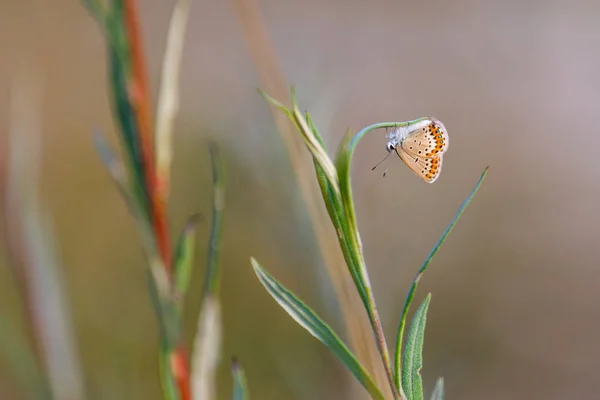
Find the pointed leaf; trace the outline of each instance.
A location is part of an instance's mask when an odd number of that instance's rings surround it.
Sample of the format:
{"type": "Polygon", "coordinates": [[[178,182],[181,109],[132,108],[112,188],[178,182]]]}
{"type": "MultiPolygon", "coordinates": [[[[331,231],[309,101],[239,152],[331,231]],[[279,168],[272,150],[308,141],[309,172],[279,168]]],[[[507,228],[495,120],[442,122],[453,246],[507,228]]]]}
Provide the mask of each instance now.
{"type": "Polygon", "coordinates": [[[259,88],[258,91],[261,96],[269,103],[275,107],[279,109],[293,122],[293,113],[284,105],[280,102],[271,97],[263,90],[259,88]]]}
{"type": "Polygon", "coordinates": [[[416,311],[409,329],[407,340],[403,355],[402,376],[402,387],[407,397],[407,400],[423,400],[423,389],[422,378],[420,373],[423,363],[422,355],[427,312],[431,297],[429,293],[423,302],[416,311]]]}
{"type": "Polygon", "coordinates": [[[395,369],[396,383],[397,387],[400,387],[400,376],[399,372],[401,368],[401,359],[402,355],[401,351],[402,347],[404,328],[405,328],[407,316],[419,282],[423,274],[431,262],[433,258],[452,230],[460,217],[479,189],[487,173],[489,167],[486,167],[474,188],[470,194],[460,207],[453,219],[442,235],[437,243],[421,267],[414,279],[406,299],[399,325],[396,343],[395,362],[395,369]]]}
{"type": "Polygon", "coordinates": [[[322,138],[310,128],[304,116],[297,107],[294,87],[291,88],[292,105],[292,109],[289,109],[279,102],[270,97],[263,91],[259,89],[260,94],[270,103],[283,111],[299,132],[300,132],[307,147],[313,157],[315,162],[319,164],[325,177],[328,181],[333,191],[339,196],[339,189],[338,185],[337,172],[333,163],[327,154],[323,146],[322,138]]]}
{"type": "Polygon", "coordinates": [[[378,350],[382,359],[386,374],[395,398],[402,396],[395,384],[395,379],[390,355],[377,309],[375,298],[372,293],[372,289],[368,272],[364,258],[362,246],[357,224],[351,186],[350,170],[351,166],[351,160],[357,140],[353,139],[350,131],[348,131],[339,146],[336,158],[336,166],[338,170],[340,193],[345,218],[343,219],[347,225],[346,231],[348,246],[351,252],[354,265],[353,277],[358,291],[363,301],[375,338],[378,350]]]}
{"type": "Polygon", "coordinates": [[[349,226],[350,239],[358,251],[362,253],[362,247],[359,238],[351,186],[350,171],[353,149],[349,147],[352,140],[352,136],[350,131],[347,131],[339,146],[335,161],[339,176],[339,182],[340,186],[341,198],[347,222],[349,226]]]}
{"type": "Polygon", "coordinates": [[[209,147],[212,165],[213,191],[213,212],[208,251],[208,256],[204,286],[204,295],[215,294],[218,292],[220,274],[219,271],[219,260],[224,218],[225,196],[225,169],[223,160],[218,148],[215,143],[209,143],[209,147]]]}
{"type": "Polygon", "coordinates": [[[234,382],[233,389],[232,400],[249,400],[249,394],[248,390],[244,371],[235,357],[232,361],[232,373],[234,382]]]}
{"type": "MultiPolygon", "coordinates": [[[[334,226],[343,255],[348,267],[363,304],[368,304],[367,294],[364,289],[363,279],[359,271],[358,253],[352,249],[350,238],[349,227],[345,216],[341,198],[330,183],[320,163],[313,156],[313,161],[317,178],[328,213],[334,226]]],[[[321,145],[323,145],[323,141],[308,112],[306,112],[306,120],[308,125],[321,145]]]]}
{"type": "Polygon", "coordinates": [[[174,284],[175,294],[178,299],[182,299],[186,294],[193,268],[193,259],[195,246],[196,228],[199,215],[197,214],[189,218],[179,238],[175,248],[173,263],[175,277],[174,284]]]}
{"type": "Polygon", "coordinates": [[[431,400],[444,400],[444,378],[440,377],[437,381],[433,392],[431,398],[431,400]]]}
{"type": "MultiPolygon", "coordinates": [[[[317,178],[327,210],[336,229],[342,229],[343,215],[340,197],[336,194],[335,190],[329,182],[323,169],[313,156],[313,162],[315,169],[317,178]]],[[[309,113],[306,111],[306,120],[309,127],[312,131],[314,135],[321,145],[325,149],[323,140],[312,120],[309,113]]]]}
{"type": "Polygon", "coordinates": [[[365,388],[372,398],[379,400],[383,400],[384,398],[381,392],[377,387],[368,373],[362,366],[346,346],[329,326],[324,322],[306,305],[291,292],[284,287],[273,277],[267,272],[251,257],[251,263],[258,278],[269,293],[290,316],[316,338],[329,348],[343,363],[365,388]]]}

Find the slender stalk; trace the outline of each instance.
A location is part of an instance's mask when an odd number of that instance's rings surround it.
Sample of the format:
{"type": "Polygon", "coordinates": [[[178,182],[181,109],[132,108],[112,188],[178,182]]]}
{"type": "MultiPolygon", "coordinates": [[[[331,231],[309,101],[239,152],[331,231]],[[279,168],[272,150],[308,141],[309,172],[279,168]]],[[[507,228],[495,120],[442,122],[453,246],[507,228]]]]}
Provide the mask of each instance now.
{"type": "Polygon", "coordinates": [[[219,262],[224,215],[225,199],[225,177],[224,164],[220,153],[217,146],[211,143],[210,150],[212,166],[213,193],[213,216],[210,233],[206,272],[204,295],[210,294],[215,295],[218,293],[220,276],[219,271],[219,262]]]}
{"type": "Polygon", "coordinates": [[[160,196],[157,190],[154,157],[150,107],[147,71],[145,65],[138,13],[138,7],[137,0],[124,0],[125,20],[131,55],[132,74],[128,83],[128,91],[135,113],[141,147],[145,181],[149,196],[151,218],[158,245],[161,258],[167,271],[171,271],[171,252],[166,213],[166,204],[164,196],[160,196]]]}
{"type": "MultiPolygon", "coordinates": [[[[160,258],[167,275],[167,279],[172,280],[172,253],[169,234],[166,207],[168,188],[168,176],[162,176],[162,186],[158,186],[155,163],[154,144],[151,121],[150,104],[150,98],[148,86],[148,79],[143,50],[137,0],[123,0],[126,30],[130,48],[132,70],[127,89],[135,114],[141,148],[144,175],[150,209],[149,216],[158,247],[160,258]]],[[[168,346],[167,354],[170,365],[171,373],[178,389],[180,400],[191,400],[188,363],[183,347],[177,343],[173,343],[172,339],[178,342],[181,340],[180,329],[176,329],[181,321],[166,322],[167,326],[175,324],[176,338],[164,338],[168,346]]],[[[161,298],[165,305],[170,304],[170,298],[161,298]]]]}
{"type": "MultiPolygon", "coordinates": [[[[340,181],[342,183],[346,182],[341,188],[344,197],[348,203],[344,208],[348,222],[350,226],[351,239],[354,243],[354,247],[358,249],[358,253],[356,255],[359,273],[362,275],[362,280],[364,284],[363,290],[366,298],[366,308],[376,341],[378,350],[382,359],[387,379],[393,394],[394,398],[398,398],[405,399],[406,397],[401,387],[397,386],[395,376],[393,370],[389,351],[383,331],[382,324],[377,310],[363,253],[360,239],[356,222],[355,210],[352,197],[351,182],[349,178],[340,181]]],[[[403,126],[407,126],[423,119],[422,117],[416,120],[399,122],[385,122],[371,125],[362,129],[351,139],[347,146],[347,159],[351,160],[352,155],[359,141],[368,133],[376,129],[403,126]]],[[[349,174],[349,165],[345,173],[349,174]]]]}

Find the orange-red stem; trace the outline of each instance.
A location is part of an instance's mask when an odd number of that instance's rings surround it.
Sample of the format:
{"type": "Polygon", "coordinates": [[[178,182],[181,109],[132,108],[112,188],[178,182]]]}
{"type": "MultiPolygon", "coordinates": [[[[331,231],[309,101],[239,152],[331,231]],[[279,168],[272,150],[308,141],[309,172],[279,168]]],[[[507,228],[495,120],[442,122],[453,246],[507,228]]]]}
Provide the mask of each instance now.
{"type": "Polygon", "coordinates": [[[161,257],[167,271],[171,271],[171,252],[166,212],[166,205],[164,194],[159,191],[154,163],[153,140],[152,130],[147,72],[145,66],[138,14],[138,7],[137,0],[124,0],[125,22],[131,51],[132,73],[129,91],[132,103],[135,110],[138,125],[145,179],[148,192],[152,222],[161,257]]]}
{"type": "Polygon", "coordinates": [[[171,359],[171,366],[180,395],[180,400],[191,400],[188,363],[186,359],[184,349],[180,347],[172,354],[171,359]]]}
{"type": "MultiPolygon", "coordinates": [[[[148,81],[144,60],[143,48],[141,39],[137,0],[124,0],[125,21],[131,52],[132,72],[129,90],[131,101],[135,111],[139,132],[145,181],[148,191],[151,218],[154,231],[162,260],[167,271],[171,272],[171,252],[166,211],[166,196],[162,189],[166,182],[162,182],[159,188],[154,161],[153,140],[151,121],[148,81]]],[[[171,352],[171,367],[177,386],[181,400],[191,400],[188,363],[185,357],[185,352],[181,347],[171,352]]]]}

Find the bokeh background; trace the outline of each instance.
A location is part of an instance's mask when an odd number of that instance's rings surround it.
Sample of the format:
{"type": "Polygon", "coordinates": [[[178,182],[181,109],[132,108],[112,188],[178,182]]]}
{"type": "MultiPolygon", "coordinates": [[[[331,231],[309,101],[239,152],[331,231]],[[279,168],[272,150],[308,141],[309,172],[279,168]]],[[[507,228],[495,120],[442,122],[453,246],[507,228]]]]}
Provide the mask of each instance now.
{"type": "MultiPolygon", "coordinates": [[[[258,6],[284,76],[297,87],[300,106],[311,111],[332,152],[348,126],[355,131],[374,122],[407,120],[433,114],[445,123],[451,138],[441,177],[433,186],[423,183],[395,158],[386,177],[370,168],[385,155],[385,132],[371,135],[358,147],[353,168],[353,186],[361,235],[380,313],[391,343],[411,279],[487,164],[491,167],[487,180],[425,275],[416,297],[419,302],[428,291],[433,293],[426,334],[423,375],[427,394],[438,376],[445,376],[448,399],[593,398],[600,390],[596,375],[600,364],[600,271],[598,264],[600,169],[598,161],[600,102],[600,4],[581,0],[537,1],[444,1],[249,1],[247,7],[258,6]]],[[[233,1],[193,1],[183,59],[181,109],[176,126],[171,217],[174,234],[191,213],[204,214],[198,234],[197,267],[188,306],[187,337],[192,340],[202,284],[212,194],[206,138],[218,141],[226,157],[228,178],[222,264],[223,344],[219,383],[219,399],[230,394],[229,358],[236,354],[245,366],[252,399],[360,399],[365,395],[330,352],[299,327],[271,299],[253,275],[248,258],[252,256],[315,309],[346,338],[336,300],[286,154],[269,109],[255,89],[261,84],[233,1]]],[[[51,220],[53,247],[61,273],[88,399],[161,399],[155,354],[159,335],[146,288],[145,263],[133,221],[95,152],[90,132],[98,128],[118,144],[110,111],[104,43],[99,28],[78,1],[5,0],[0,3],[0,125],[3,173],[11,153],[8,144],[11,86],[24,70],[34,70],[41,88],[43,144],[39,154],[24,152],[18,156],[42,165],[38,193],[51,220]]],[[[155,95],[172,1],[143,0],[140,4],[152,87],[155,95]]],[[[0,324],[26,332],[25,311],[13,264],[8,260],[9,244],[0,253],[0,324]]],[[[30,385],[8,356],[0,359],[0,399],[34,399],[30,385]]],[[[3,229],[3,243],[10,243],[9,230],[3,229]]]]}

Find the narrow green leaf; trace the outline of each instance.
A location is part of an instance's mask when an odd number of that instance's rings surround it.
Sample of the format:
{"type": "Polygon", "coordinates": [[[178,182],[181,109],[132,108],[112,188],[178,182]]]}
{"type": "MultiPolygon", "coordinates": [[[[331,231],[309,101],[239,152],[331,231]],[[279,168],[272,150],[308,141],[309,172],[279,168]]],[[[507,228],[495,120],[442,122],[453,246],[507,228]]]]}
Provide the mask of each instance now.
{"type": "MultiPolygon", "coordinates": [[[[350,131],[347,131],[339,146],[336,158],[336,166],[339,176],[339,181],[342,205],[345,213],[345,218],[348,228],[352,245],[362,258],[362,246],[359,237],[351,186],[350,171],[351,164],[352,150],[349,146],[352,138],[350,131]]],[[[364,286],[368,283],[363,282],[364,286]]]]}
{"type": "MultiPolygon", "coordinates": [[[[347,226],[346,226],[341,198],[329,181],[326,174],[318,160],[313,155],[313,161],[318,182],[331,220],[337,232],[338,237],[341,236],[347,236],[347,226]]],[[[316,139],[325,150],[324,142],[309,113],[306,111],[306,121],[310,130],[312,131],[316,139]]]]}
{"type": "Polygon", "coordinates": [[[399,372],[402,368],[401,363],[403,335],[407,317],[413,299],[420,280],[423,274],[427,269],[433,258],[452,230],[460,217],[479,189],[488,171],[489,167],[486,167],[474,188],[470,194],[460,207],[453,219],[442,235],[418,272],[409,290],[403,309],[399,325],[396,343],[395,362],[395,374],[397,387],[400,388],[400,376],[399,372]]]}
{"type": "Polygon", "coordinates": [[[343,207],[339,191],[337,172],[333,163],[327,154],[322,137],[314,125],[308,112],[305,119],[296,104],[294,87],[291,92],[293,111],[289,109],[279,102],[270,97],[263,91],[258,89],[262,96],[270,103],[282,110],[302,135],[306,145],[313,158],[318,182],[331,220],[334,226],[346,262],[356,287],[364,304],[368,304],[367,294],[364,289],[363,280],[359,271],[359,258],[352,248],[350,230],[344,214],[343,207]]]}
{"type": "MultiPolygon", "coordinates": [[[[330,217],[336,228],[339,228],[341,213],[341,199],[336,194],[334,189],[329,182],[325,173],[316,158],[313,157],[313,161],[318,182],[330,217]]],[[[306,112],[306,120],[309,127],[312,131],[317,140],[325,150],[324,143],[320,134],[308,112],[306,112]]]]}
{"type": "Polygon", "coordinates": [[[293,113],[284,105],[280,102],[271,97],[263,90],[259,88],[258,91],[261,96],[269,103],[274,106],[280,109],[287,116],[290,121],[294,122],[293,117],[293,113]]]}
{"type": "Polygon", "coordinates": [[[382,359],[387,377],[395,398],[401,397],[401,393],[395,384],[395,378],[390,355],[377,309],[375,299],[373,295],[367,268],[365,262],[359,233],[356,218],[351,186],[350,170],[353,151],[351,134],[349,130],[339,146],[336,158],[336,166],[338,171],[340,192],[345,217],[344,220],[347,225],[348,244],[355,264],[355,283],[362,298],[375,337],[378,350],[382,359]]]}
{"type": "Polygon", "coordinates": [[[251,257],[251,263],[258,278],[268,292],[278,303],[293,319],[332,351],[358,380],[372,397],[377,400],[383,400],[384,398],[379,388],[377,387],[368,373],[346,346],[330,327],[323,321],[306,305],[291,292],[284,287],[251,257]]]}
{"type": "MultiPolygon", "coordinates": [[[[343,255],[363,304],[368,304],[367,297],[359,270],[359,263],[357,253],[352,251],[352,247],[350,239],[350,230],[346,220],[342,203],[341,198],[331,185],[323,169],[317,160],[313,156],[313,161],[317,178],[328,213],[334,226],[343,255]]],[[[322,138],[314,124],[308,112],[305,117],[310,128],[319,142],[323,144],[322,138]]]]}
{"type": "Polygon", "coordinates": [[[444,400],[444,378],[440,377],[437,381],[433,392],[432,393],[431,400],[444,400]]]}
{"type": "Polygon", "coordinates": [[[335,194],[339,197],[339,191],[338,174],[334,164],[328,155],[323,145],[322,140],[320,140],[310,127],[304,116],[300,111],[294,99],[293,104],[293,116],[295,123],[303,137],[305,144],[315,160],[320,166],[331,187],[335,194]]]}
{"type": "Polygon", "coordinates": [[[218,292],[220,274],[219,271],[219,260],[224,217],[225,197],[225,169],[223,160],[218,148],[215,143],[209,143],[212,166],[213,194],[212,222],[209,240],[208,256],[205,281],[204,282],[204,294],[217,294],[218,292]]]}
{"type": "Polygon", "coordinates": [[[174,282],[175,295],[179,303],[183,303],[183,299],[187,291],[193,268],[193,262],[196,238],[196,226],[200,215],[197,214],[190,217],[181,233],[176,245],[173,259],[174,273],[175,277],[174,282]]]}
{"type": "Polygon", "coordinates": [[[111,105],[119,125],[120,131],[120,138],[123,144],[133,193],[146,219],[150,220],[149,207],[149,199],[144,176],[144,161],[141,155],[141,146],[138,131],[137,121],[129,95],[129,82],[131,71],[130,51],[127,36],[125,30],[123,0],[113,0],[105,15],[104,22],[104,28],[106,36],[110,78],[111,94],[112,98],[111,105]]]}
{"type": "Polygon", "coordinates": [[[259,88],[259,93],[270,103],[283,111],[290,121],[291,121],[302,136],[305,143],[315,161],[319,164],[333,191],[339,196],[337,172],[333,163],[324,149],[322,139],[318,133],[313,132],[310,127],[304,116],[300,111],[296,103],[294,86],[291,87],[292,108],[289,109],[279,102],[270,97],[263,91],[259,88]]]}
{"type": "Polygon", "coordinates": [[[420,372],[423,365],[422,355],[427,312],[431,297],[429,293],[416,312],[411,323],[407,337],[407,342],[404,351],[403,358],[404,362],[402,366],[402,386],[407,397],[407,400],[423,400],[423,386],[420,372]]]}
{"type": "Polygon", "coordinates": [[[234,358],[232,361],[232,374],[234,383],[233,388],[232,400],[249,400],[249,392],[247,386],[244,370],[239,363],[237,359],[234,358]]]}
{"type": "Polygon", "coordinates": [[[308,111],[305,112],[305,117],[308,125],[317,140],[323,149],[326,150],[326,148],[322,136],[314,124],[313,120],[308,111]]]}

